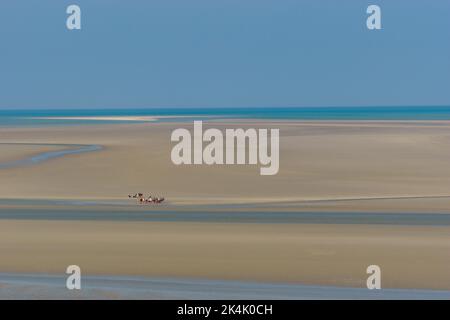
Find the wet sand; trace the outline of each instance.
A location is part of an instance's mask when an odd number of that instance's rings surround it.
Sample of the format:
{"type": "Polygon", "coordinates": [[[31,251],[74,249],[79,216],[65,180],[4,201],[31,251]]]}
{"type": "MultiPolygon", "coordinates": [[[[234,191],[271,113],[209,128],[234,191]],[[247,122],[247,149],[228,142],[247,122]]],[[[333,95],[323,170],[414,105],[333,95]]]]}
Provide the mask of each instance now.
{"type": "Polygon", "coordinates": [[[18,168],[26,166],[36,165],[42,162],[69,155],[87,152],[92,152],[101,150],[102,147],[97,145],[69,145],[47,144],[23,144],[19,143],[17,144],[11,143],[6,145],[13,150],[12,154],[21,152],[20,155],[15,158],[8,160],[3,159],[0,163],[0,169],[14,168],[18,168]],[[34,148],[36,150],[33,154],[25,155],[23,149],[27,150],[31,153],[34,148]],[[20,149],[17,151],[14,149],[20,149]]]}
{"type": "Polygon", "coordinates": [[[265,224],[341,224],[406,226],[450,226],[450,214],[440,213],[422,213],[348,212],[332,211],[328,212],[306,211],[284,211],[276,207],[271,210],[260,211],[249,208],[245,211],[238,207],[230,208],[223,208],[215,206],[203,206],[151,205],[126,205],[98,204],[94,205],[87,203],[64,201],[53,202],[45,201],[46,205],[30,202],[24,203],[13,200],[7,201],[0,201],[0,220],[33,220],[40,221],[44,220],[61,221],[126,221],[161,222],[193,222],[216,223],[242,223],[265,224]]]}
{"type": "Polygon", "coordinates": [[[156,299],[160,300],[167,299],[183,300],[192,299],[213,300],[211,299],[230,300],[236,299],[245,300],[256,300],[279,299],[287,300],[312,299],[421,299],[450,299],[450,291],[428,290],[411,290],[393,289],[371,290],[360,288],[351,288],[319,286],[311,286],[291,284],[260,283],[239,281],[226,281],[195,279],[169,278],[126,277],[114,276],[82,276],[81,290],[69,290],[65,289],[66,275],[24,274],[0,274],[0,298],[5,299],[63,299],[67,300],[86,299],[156,299]]]}
{"type": "Polygon", "coordinates": [[[66,150],[62,145],[42,144],[34,144],[12,143],[0,143],[0,148],[2,152],[0,154],[0,166],[4,166],[5,163],[12,163],[16,161],[21,161],[25,159],[28,159],[38,154],[43,153],[61,150],[66,150]]]}

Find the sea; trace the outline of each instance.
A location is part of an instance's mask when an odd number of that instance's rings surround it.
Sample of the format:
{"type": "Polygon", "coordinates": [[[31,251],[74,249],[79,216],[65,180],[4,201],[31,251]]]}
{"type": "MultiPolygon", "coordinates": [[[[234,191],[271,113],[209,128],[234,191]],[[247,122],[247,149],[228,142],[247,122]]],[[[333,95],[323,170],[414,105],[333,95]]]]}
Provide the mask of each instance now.
{"type": "MultiPolygon", "coordinates": [[[[135,109],[131,108],[105,109],[42,109],[0,110],[0,126],[25,126],[93,124],[104,123],[118,123],[113,120],[95,120],[79,119],[85,117],[105,117],[162,116],[156,121],[192,121],[192,119],[201,120],[234,119],[258,119],[291,120],[450,120],[450,106],[387,106],[377,107],[266,107],[238,108],[234,107],[210,108],[143,108],[135,109]],[[65,119],[47,119],[61,117],[65,119]],[[71,117],[78,119],[66,119],[71,117]]],[[[122,122],[130,122],[130,120],[123,120],[122,122]]]]}

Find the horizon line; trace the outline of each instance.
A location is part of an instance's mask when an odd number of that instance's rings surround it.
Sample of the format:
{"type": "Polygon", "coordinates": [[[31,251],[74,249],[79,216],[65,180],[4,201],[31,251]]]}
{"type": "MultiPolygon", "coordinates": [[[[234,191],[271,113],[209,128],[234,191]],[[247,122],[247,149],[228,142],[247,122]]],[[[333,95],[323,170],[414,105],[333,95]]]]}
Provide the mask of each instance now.
{"type": "Polygon", "coordinates": [[[346,108],[418,108],[422,107],[435,108],[441,108],[450,107],[450,104],[422,105],[371,105],[357,106],[353,105],[351,106],[345,105],[323,106],[173,106],[167,107],[167,106],[131,107],[55,107],[29,107],[7,108],[0,108],[0,111],[40,111],[71,110],[75,111],[80,110],[142,110],[180,109],[274,109],[278,108],[283,109],[301,109],[346,108]]]}

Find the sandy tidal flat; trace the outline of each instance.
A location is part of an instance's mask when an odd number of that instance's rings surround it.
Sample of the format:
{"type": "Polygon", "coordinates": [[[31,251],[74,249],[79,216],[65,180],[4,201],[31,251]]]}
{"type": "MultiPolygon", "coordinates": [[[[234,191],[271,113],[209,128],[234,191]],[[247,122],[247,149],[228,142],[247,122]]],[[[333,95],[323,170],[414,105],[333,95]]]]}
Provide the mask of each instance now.
{"type": "MultiPolygon", "coordinates": [[[[191,128],[191,122],[181,123],[123,124],[98,126],[1,129],[0,142],[11,142],[100,145],[104,147],[102,151],[73,155],[32,166],[0,170],[0,197],[5,198],[21,198],[24,193],[27,198],[68,199],[124,199],[128,193],[141,192],[163,195],[173,203],[217,203],[280,202],[314,200],[450,196],[450,168],[447,164],[450,157],[450,125],[440,122],[397,122],[391,123],[369,122],[355,123],[327,122],[309,123],[295,122],[281,123],[277,122],[233,124],[213,123],[218,128],[256,126],[280,128],[280,172],[274,176],[259,176],[259,166],[241,165],[223,166],[175,166],[170,159],[171,148],[170,135],[172,129],[179,127],[191,128]]],[[[2,158],[12,150],[11,146],[0,145],[2,158]]],[[[428,201],[427,207],[432,210],[434,205],[428,201]]]]}
{"type": "Polygon", "coordinates": [[[378,264],[383,270],[383,287],[396,288],[450,289],[450,274],[447,269],[450,264],[450,227],[419,227],[354,225],[246,224],[187,223],[80,221],[11,221],[3,220],[0,224],[0,247],[2,254],[0,265],[2,272],[42,273],[61,274],[69,264],[81,265],[86,275],[127,275],[157,277],[203,278],[210,279],[256,281],[264,282],[356,287],[365,288],[367,278],[366,269],[369,264],[378,264]]]}
{"type": "MultiPolygon", "coordinates": [[[[221,129],[235,127],[280,128],[280,172],[274,176],[259,176],[259,166],[175,166],[170,159],[170,133],[175,127],[191,128],[191,123],[148,123],[0,129],[0,162],[46,151],[46,147],[31,147],[17,143],[35,144],[100,145],[102,150],[68,155],[31,165],[0,169],[0,197],[3,201],[0,207],[0,272],[61,274],[69,264],[79,264],[87,275],[130,275],[152,277],[178,277],[356,287],[365,287],[367,265],[376,264],[383,268],[382,286],[390,288],[450,289],[449,224],[420,223],[429,214],[440,214],[440,218],[430,215],[430,221],[448,221],[450,202],[450,126],[448,122],[419,121],[371,122],[273,122],[242,121],[233,123],[217,122],[203,124],[221,129]],[[337,220],[324,224],[313,224],[311,219],[286,222],[199,221],[186,219],[167,221],[126,221],[127,211],[122,212],[120,221],[108,218],[95,203],[102,203],[113,214],[123,206],[137,206],[128,213],[133,216],[134,210],[151,213],[156,207],[141,208],[126,196],[135,191],[167,198],[161,213],[173,211],[179,214],[222,210],[226,208],[233,214],[245,213],[283,212],[356,213],[347,224],[337,220]],[[420,213],[420,219],[412,223],[385,223],[398,218],[374,217],[381,212],[401,214],[420,213]],[[25,215],[13,216],[23,209],[28,210],[25,215]],[[86,206],[92,206],[90,213],[84,210],[86,206]]],[[[411,221],[415,215],[405,215],[404,221],[411,221]]]]}

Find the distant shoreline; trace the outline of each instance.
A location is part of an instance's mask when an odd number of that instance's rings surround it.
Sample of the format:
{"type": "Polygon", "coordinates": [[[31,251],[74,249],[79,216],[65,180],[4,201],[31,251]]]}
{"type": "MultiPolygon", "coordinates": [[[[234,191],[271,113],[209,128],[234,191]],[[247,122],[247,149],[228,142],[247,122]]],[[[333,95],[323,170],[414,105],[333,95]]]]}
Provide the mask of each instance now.
{"type": "Polygon", "coordinates": [[[0,110],[0,126],[31,125],[35,123],[42,124],[53,124],[57,122],[68,124],[88,122],[90,123],[139,122],[170,121],[183,118],[190,119],[194,118],[201,119],[248,119],[271,120],[372,120],[386,121],[391,120],[450,120],[450,106],[427,106],[357,107],[251,107],[245,108],[241,107],[231,108],[175,108],[101,109],[8,109],[0,110]]]}

